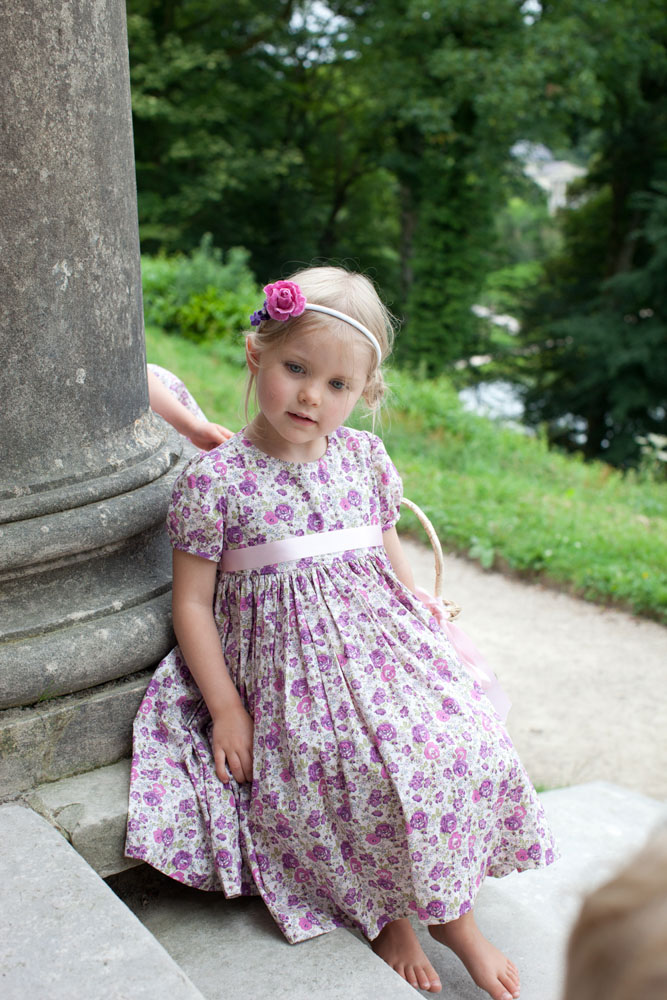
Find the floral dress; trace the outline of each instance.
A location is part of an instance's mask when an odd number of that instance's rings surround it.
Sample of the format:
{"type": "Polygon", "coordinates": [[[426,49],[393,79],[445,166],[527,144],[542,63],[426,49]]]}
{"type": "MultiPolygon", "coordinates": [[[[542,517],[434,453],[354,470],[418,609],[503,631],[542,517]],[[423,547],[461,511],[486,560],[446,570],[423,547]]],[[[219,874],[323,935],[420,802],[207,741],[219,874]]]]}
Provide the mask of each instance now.
{"type": "MultiPolygon", "coordinates": [[[[189,885],[234,896],[259,893],[290,943],[344,926],[356,927],[372,940],[387,922],[406,915],[431,924],[454,920],[471,908],[483,878],[549,865],[554,859],[554,844],[538,798],[491,703],[460,664],[452,647],[430,612],[396,579],[382,545],[238,571],[217,573],[213,610],[227,667],[254,722],[254,779],[251,784],[223,783],[216,776],[210,741],[211,716],[177,646],[158,666],[136,718],[126,853],[189,885]]],[[[397,522],[402,485],[379,437],[343,427],[330,436],[326,453],[319,461],[299,464],[268,457],[240,433],[216,449],[195,458],[176,481],[167,529],[174,547],[219,563],[222,552],[286,538],[377,524],[385,531],[397,522]]]]}

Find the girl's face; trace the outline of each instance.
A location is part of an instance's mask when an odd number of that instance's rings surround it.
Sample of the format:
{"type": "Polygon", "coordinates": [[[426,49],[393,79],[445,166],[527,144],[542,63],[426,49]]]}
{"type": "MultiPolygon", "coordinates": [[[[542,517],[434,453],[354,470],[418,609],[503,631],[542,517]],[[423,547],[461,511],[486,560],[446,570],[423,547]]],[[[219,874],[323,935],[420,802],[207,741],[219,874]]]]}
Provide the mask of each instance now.
{"type": "Polygon", "coordinates": [[[259,412],[249,427],[251,438],[268,454],[288,461],[307,462],[321,457],[327,449],[327,437],[345,421],[359,399],[366,384],[371,349],[360,336],[342,337],[338,333],[312,329],[286,337],[278,346],[263,349],[260,357],[249,339],[246,350],[248,365],[255,378],[259,412]]]}

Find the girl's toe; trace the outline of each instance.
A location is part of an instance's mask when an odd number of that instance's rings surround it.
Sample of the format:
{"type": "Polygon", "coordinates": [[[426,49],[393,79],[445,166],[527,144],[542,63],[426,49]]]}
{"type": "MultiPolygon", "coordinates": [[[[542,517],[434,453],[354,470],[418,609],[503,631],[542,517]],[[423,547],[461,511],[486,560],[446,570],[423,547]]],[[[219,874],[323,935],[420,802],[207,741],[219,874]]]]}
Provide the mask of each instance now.
{"type": "Polygon", "coordinates": [[[408,984],[416,989],[420,988],[415,974],[414,969],[411,965],[403,965],[401,964],[394,966],[394,969],[401,977],[405,979],[408,984]]]}
{"type": "Polygon", "coordinates": [[[508,967],[507,972],[509,977],[510,976],[518,982],[519,980],[519,973],[518,969],[512,961],[508,961],[508,967]]]}
{"type": "Polygon", "coordinates": [[[502,985],[512,994],[517,990],[520,984],[520,979],[518,971],[510,962],[504,973],[501,973],[498,978],[502,985]]]}
{"type": "Polygon", "coordinates": [[[417,979],[420,990],[430,991],[431,985],[431,979],[429,975],[422,969],[417,968],[416,973],[417,979]]]}

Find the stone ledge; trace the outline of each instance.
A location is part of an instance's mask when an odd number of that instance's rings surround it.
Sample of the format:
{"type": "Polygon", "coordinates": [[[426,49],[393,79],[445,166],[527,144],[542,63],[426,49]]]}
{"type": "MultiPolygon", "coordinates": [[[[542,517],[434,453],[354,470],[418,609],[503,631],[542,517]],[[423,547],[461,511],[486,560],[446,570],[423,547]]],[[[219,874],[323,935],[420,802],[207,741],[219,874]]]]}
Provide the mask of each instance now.
{"type": "MultiPolygon", "coordinates": [[[[419,994],[373,953],[360,936],[345,929],[339,929],[295,945],[288,944],[261,899],[245,897],[227,900],[222,893],[202,891],[185,886],[145,866],[111,879],[111,885],[186,972],[208,1000],[226,1000],[249,997],[253,1000],[418,1000],[419,994]]],[[[446,992],[441,995],[451,1000],[458,994],[446,992]]],[[[477,1000],[482,1000],[482,993],[477,989],[477,1000]]]]}
{"type": "Polygon", "coordinates": [[[125,832],[128,808],[130,760],[125,759],[116,763],[87,773],[38,786],[26,796],[27,803],[59,830],[93,869],[103,878],[141,864],[124,856],[125,832]]]}
{"type": "Polygon", "coordinates": [[[5,523],[37,517],[89,504],[134,490],[168,473],[178,459],[180,452],[178,439],[172,434],[165,433],[165,427],[148,411],[129,428],[96,443],[94,448],[88,448],[88,464],[81,465],[81,450],[74,455],[60,457],[60,467],[67,470],[66,481],[36,479],[36,483],[8,489],[0,488],[0,522],[5,523]]]}
{"type": "Polygon", "coordinates": [[[0,644],[14,642],[81,624],[99,617],[129,608],[162,594],[171,588],[172,570],[171,548],[164,536],[164,527],[161,523],[152,532],[126,539],[114,546],[105,546],[103,554],[85,553],[36,574],[17,574],[14,578],[0,582],[0,644]]]}
{"type": "Polygon", "coordinates": [[[38,567],[41,572],[48,570],[50,563],[84,553],[92,553],[145,532],[150,532],[165,519],[172,487],[173,473],[161,477],[128,493],[118,495],[78,507],[0,526],[0,540],[2,547],[0,571],[10,576],[18,570],[24,571],[38,567]]]}
{"type": "Polygon", "coordinates": [[[60,698],[29,708],[8,709],[0,713],[0,795],[5,800],[14,798],[40,784],[89,771],[118,761],[131,752],[132,723],[153,671],[152,669],[126,680],[116,682],[85,692],[60,698]]]}
{"type": "Polygon", "coordinates": [[[171,617],[171,587],[167,593],[116,613],[103,615],[83,624],[8,643],[0,643],[0,708],[48,704],[54,699],[80,691],[85,691],[154,666],[174,645],[171,617]]]}
{"type": "Polygon", "coordinates": [[[3,1000],[24,1000],[28,997],[75,1000],[117,1000],[123,996],[135,1000],[203,1000],[202,994],[144,926],[54,829],[34,812],[14,803],[0,807],[0,838],[4,846],[0,860],[0,880],[3,887],[0,911],[0,978],[3,1000]]]}

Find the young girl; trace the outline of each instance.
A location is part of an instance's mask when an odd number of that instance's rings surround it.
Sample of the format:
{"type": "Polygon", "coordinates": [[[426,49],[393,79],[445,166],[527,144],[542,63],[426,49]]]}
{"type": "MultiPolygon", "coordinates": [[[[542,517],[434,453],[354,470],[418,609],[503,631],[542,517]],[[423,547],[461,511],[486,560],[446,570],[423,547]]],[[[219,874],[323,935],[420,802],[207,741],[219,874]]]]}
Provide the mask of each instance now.
{"type": "Polygon", "coordinates": [[[380,440],[370,432],[349,430],[343,424],[361,397],[373,409],[384,393],[380,365],[389,350],[390,321],[369,280],[337,268],[311,268],[265,288],[267,302],[251,319],[256,328],[247,338],[247,362],[259,412],[242,432],[190,464],[176,484],[167,525],[174,548],[173,610],[178,646],[160,665],[136,718],[127,853],[192,886],[233,895],[259,893],[288,940],[294,944],[344,925],[359,928],[379,955],[412,985],[436,993],[442,985],[418,942],[409,918],[427,923],[433,939],[454,949],[478,984],[496,1000],[519,997],[518,970],[477,930],[472,909],[482,878],[551,864],[555,851],[539,800],[492,705],[462,665],[433,615],[413,594],[413,581],[396,533],[402,484],[380,440]]]}

